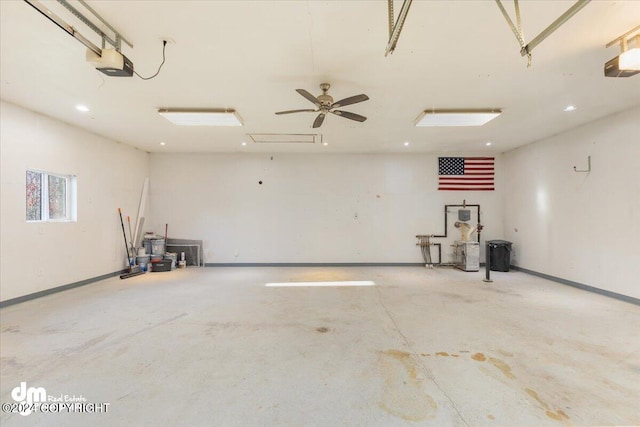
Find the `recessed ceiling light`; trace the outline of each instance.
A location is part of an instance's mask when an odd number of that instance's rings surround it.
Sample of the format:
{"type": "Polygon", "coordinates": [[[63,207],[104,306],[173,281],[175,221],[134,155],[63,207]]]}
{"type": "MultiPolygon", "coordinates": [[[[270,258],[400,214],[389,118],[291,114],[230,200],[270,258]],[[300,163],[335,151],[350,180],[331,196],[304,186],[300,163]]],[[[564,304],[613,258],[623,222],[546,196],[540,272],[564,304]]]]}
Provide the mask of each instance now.
{"type": "Polygon", "coordinates": [[[158,113],[176,125],[185,126],[242,126],[242,122],[235,110],[225,109],[159,109],[158,113]]]}
{"type": "Polygon", "coordinates": [[[497,117],[501,114],[501,110],[497,109],[488,109],[484,110],[426,110],[420,114],[416,120],[415,126],[421,127],[440,126],[446,127],[463,126],[481,126],[497,117]]]}
{"type": "Polygon", "coordinates": [[[165,146],[167,144],[164,142],[160,142],[161,147],[162,146],[165,146]]]}
{"type": "Polygon", "coordinates": [[[88,107],[84,105],[80,104],[79,104],[75,106],[76,110],[83,112],[87,112],[90,111],[88,107]]]}
{"type": "Polygon", "coordinates": [[[246,146],[247,144],[247,143],[243,141],[242,143],[241,141],[241,145],[243,146],[246,146]]]}
{"type": "Polygon", "coordinates": [[[486,144],[486,146],[490,146],[493,144],[490,142],[486,142],[485,146],[486,144]]]}
{"type": "Polygon", "coordinates": [[[328,142],[323,142],[323,144],[322,142],[323,146],[328,146],[328,142]]]}
{"type": "Polygon", "coordinates": [[[404,146],[408,146],[411,144],[408,142],[404,142],[404,146]]]}
{"type": "Polygon", "coordinates": [[[568,112],[570,112],[576,110],[576,107],[573,105],[570,105],[566,106],[563,110],[563,111],[568,112]]]}

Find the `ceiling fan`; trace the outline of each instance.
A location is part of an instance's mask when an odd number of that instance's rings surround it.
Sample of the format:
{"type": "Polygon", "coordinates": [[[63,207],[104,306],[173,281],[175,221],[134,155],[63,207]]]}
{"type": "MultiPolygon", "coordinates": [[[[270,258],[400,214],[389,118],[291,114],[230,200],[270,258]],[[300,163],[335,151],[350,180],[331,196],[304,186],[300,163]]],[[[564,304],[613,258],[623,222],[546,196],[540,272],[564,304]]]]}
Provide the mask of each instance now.
{"type": "Polygon", "coordinates": [[[327,114],[331,113],[341,117],[360,122],[364,122],[367,118],[363,116],[353,113],[335,109],[340,107],[365,101],[369,99],[368,95],[362,94],[353,96],[334,102],[332,97],[327,94],[331,84],[323,83],[319,86],[324,93],[316,97],[304,89],[295,89],[299,94],[316,105],[317,109],[301,109],[276,112],[277,115],[301,112],[320,112],[313,123],[313,128],[317,128],[321,126],[327,114]]]}

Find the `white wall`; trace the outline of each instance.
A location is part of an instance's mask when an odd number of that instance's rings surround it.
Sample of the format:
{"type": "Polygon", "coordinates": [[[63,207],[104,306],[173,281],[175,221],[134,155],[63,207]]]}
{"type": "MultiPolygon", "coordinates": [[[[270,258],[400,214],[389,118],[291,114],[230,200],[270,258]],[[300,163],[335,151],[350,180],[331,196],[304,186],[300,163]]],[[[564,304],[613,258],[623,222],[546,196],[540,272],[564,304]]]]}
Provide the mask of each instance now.
{"type": "MultiPolygon", "coordinates": [[[[151,155],[150,221],[145,230],[163,234],[165,223],[169,223],[169,237],[204,239],[206,263],[280,263],[285,262],[340,263],[423,262],[415,234],[442,234],[444,204],[459,204],[465,199],[470,204],[481,204],[483,220],[487,227],[482,237],[502,238],[502,204],[499,180],[496,192],[437,192],[437,156],[421,154],[409,155],[301,155],[287,154],[262,155],[254,154],[221,155],[155,154],[151,155]]],[[[456,217],[451,214],[450,233],[460,236],[453,226],[456,217]]],[[[449,254],[452,250],[445,244],[442,251],[449,254]]],[[[496,158],[498,172],[502,163],[496,158]]],[[[443,261],[451,261],[446,254],[443,261]]]]}
{"type": "Polygon", "coordinates": [[[640,124],[640,107],[588,123],[580,128],[519,148],[504,155],[505,170],[505,231],[507,239],[515,243],[514,264],[524,268],[640,299],[640,124]],[[585,170],[589,154],[592,159],[592,170],[589,174],[574,172],[573,166],[585,170]]]}
{"type": "Polygon", "coordinates": [[[125,267],[125,250],[117,210],[118,206],[135,219],[144,177],[148,175],[148,154],[2,101],[0,108],[1,214],[0,300],[4,301],[24,295],[118,271],[125,267]],[[77,223],[26,223],[25,172],[27,168],[77,175],[77,223]]]}

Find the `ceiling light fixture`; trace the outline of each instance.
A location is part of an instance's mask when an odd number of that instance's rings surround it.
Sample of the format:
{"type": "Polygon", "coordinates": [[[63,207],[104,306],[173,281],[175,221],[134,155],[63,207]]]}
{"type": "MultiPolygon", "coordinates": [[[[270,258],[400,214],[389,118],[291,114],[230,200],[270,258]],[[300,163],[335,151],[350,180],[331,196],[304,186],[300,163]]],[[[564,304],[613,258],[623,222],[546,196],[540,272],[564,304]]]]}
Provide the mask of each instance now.
{"type": "Polygon", "coordinates": [[[162,146],[165,146],[167,144],[164,142],[160,142],[161,147],[162,146]]]}
{"type": "Polygon", "coordinates": [[[238,114],[233,109],[159,109],[158,113],[168,120],[177,125],[182,126],[243,126],[242,121],[238,114]]]}
{"type": "Polygon", "coordinates": [[[563,111],[568,112],[575,111],[576,109],[577,108],[573,105],[570,105],[566,106],[563,110],[563,111]]]}
{"type": "Polygon", "coordinates": [[[75,106],[76,110],[83,112],[87,112],[90,111],[88,107],[84,105],[80,104],[75,106]]]}
{"type": "Polygon", "coordinates": [[[404,145],[405,147],[410,145],[410,143],[408,142],[404,142],[404,145]]]}
{"type": "Polygon", "coordinates": [[[324,146],[328,146],[328,142],[323,142],[322,145],[324,146]]]}
{"type": "Polygon", "coordinates": [[[255,144],[270,143],[290,143],[294,144],[311,143],[317,143],[322,142],[322,134],[287,134],[265,133],[255,133],[251,134],[247,134],[255,144]]]}
{"type": "Polygon", "coordinates": [[[486,144],[486,146],[490,146],[493,144],[490,142],[486,142],[485,146],[486,144]]]}
{"type": "Polygon", "coordinates": [[[246,146],[247,144],[247,143],[243,141],[242,143],[241,141],[241,145],[243,146],[246,146]]]}
{"type": "Polygon", "coordinates": [[[615,39],[606,45],[607,48],[616,45],[620,45],[621,53],[607,62],[604,64],[604,75],[608,77],[629,77],[634,75],[640,73],[640,25],[630,31],[615,39]]]}
{"type": "Polygon", "coordinates": [[[416,120],[415,126],[420,127],[434,127],[442,126],[446,127],[461,126],[482,126],[500,115],[502,111],[498,109],[456,110],[426,110],[420,114],[416,120]]]}
{"type": "Polygon", "coordinates": [[[621,53],[619,57],[619,67],[624,70],[629,70],[640,71],[640,35],[635,37],[635,48],[628,49],[621,53]]]}

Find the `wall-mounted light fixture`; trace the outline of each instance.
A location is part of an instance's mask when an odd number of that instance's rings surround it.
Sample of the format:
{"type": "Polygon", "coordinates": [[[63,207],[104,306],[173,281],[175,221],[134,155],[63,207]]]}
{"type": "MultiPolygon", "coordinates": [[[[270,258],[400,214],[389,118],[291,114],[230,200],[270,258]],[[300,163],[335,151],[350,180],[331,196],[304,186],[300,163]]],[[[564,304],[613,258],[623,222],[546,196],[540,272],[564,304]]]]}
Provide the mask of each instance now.
{"type": "Polygon", "coordinates": [[[634,75],[640,73],[640,25],[630,31],[613,40],[606,45],[607,48],[616,45],[620,45],[621,53],[607,62],[604,64],[604,75],[608,77],[629,77],[634,75]]]}

